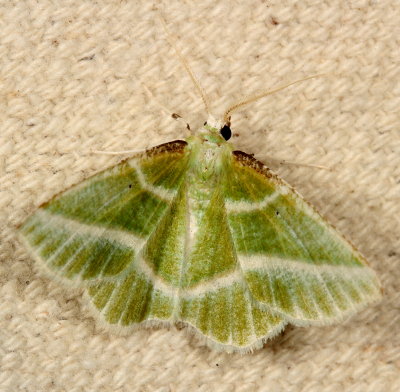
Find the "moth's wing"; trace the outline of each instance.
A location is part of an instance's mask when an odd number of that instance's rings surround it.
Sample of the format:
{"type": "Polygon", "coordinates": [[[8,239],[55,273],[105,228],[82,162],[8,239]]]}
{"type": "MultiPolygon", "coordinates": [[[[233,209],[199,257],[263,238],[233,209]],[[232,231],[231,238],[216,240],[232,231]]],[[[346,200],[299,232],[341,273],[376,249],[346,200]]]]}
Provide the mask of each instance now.
{"type": "Polygon", "coordinates": [[[380,295],[380,285],[374,271],[368,267],[362,255],[340,235],[297,193],[262,164],[251,156],[239,151],[234,150],[225,182],[225,204],[228,215],[228,220],[237,256],[247,284],[254,299],[259,302],[260,306],[277,312],[293,324],[304,325],[316,323],[327,324],[338,320],[379,299],[380,295]]]}
{"type": "Polygon", "coordinates": [[[186,142],[178,140],[158,146],[91,177],[57,196],[40,207],[20,228],[20,232],[27,246],[35,258],[50,275],[86,288],[93,303],[101,314],[101,318],[107,323],[126,326],[149,319],[156,318],[167,319],[171,309],[171,299],[156,288],[157,272],[143,261],[143,253],[157,230],[166,229],[172,208],[176,207],[179,191],[185,176],[189,160],[186,142]]]}

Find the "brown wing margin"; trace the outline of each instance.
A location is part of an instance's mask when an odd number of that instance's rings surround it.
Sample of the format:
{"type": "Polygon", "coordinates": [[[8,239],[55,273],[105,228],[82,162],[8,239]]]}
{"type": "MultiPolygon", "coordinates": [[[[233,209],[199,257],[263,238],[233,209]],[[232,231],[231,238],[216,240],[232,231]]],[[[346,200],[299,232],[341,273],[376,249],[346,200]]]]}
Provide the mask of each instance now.
{"type": "Polygon", "coordinates": [[[240,163],[244,166],[248,166],[252,168],[261,174],[262,174],[269,178],[279,178],[274,174],[273,174],[267,166],[261,162],[256,159],[252,154],[248,154],[243,152],[239,150],[236,150],[232,152],[232,153],[238,162],[240,163]]]}
{"type": "Polygon", "coordinates": [[[232,153],[237,162],[238,162],[244,166],[251,167],[257,172],[263,175],[268,178],[273,179],[279,183],[283,184],[293,190],[293,187],[283,181],[279,176],[274,173],[263,163],[255,158],[254,158],[253,154],[248,154],[239,150],[232,151],[232,153]]]}
{"type": "MultiPolygon", "coordinates": [[[[185,147],[187,146],[187,142],[182,140],[176,140],[174,141],[173,141],[161,144],[146,150],[145,153],[148,156],[157,155],[166,152],[176,152],[180,153],[184,151],[185,147]]],[[[132,158],[127,158],[129,159],[133,158],[131,157],[132,158]]]]}

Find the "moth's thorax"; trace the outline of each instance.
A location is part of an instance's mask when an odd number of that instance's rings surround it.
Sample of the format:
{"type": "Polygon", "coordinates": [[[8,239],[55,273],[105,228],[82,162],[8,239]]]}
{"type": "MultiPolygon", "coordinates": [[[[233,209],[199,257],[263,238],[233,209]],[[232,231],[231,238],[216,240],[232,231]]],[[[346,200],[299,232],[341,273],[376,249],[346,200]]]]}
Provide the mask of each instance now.
{"type": "Polygon", "coordinates": [[[190,228],[191,238],[197,233],[197,228],[201,221],[203,216],[207,209],[211,199],[215,196],[215,192],[221,189],[225,181],[225,177],[232,159],[233,146],[220,135],[218,125],[214,121],[213,126],[207,124],[194,135],[186,139],[190,152],[190,165],[187,176],[188,192],[188,200],[190,208],[190,228]]]}
{"type": "Polygon", "coordinates": [[[198,177],[197,180],[202,181],[207,181],[211,177],[220,174],[226,164],[231,158],[231,154],[233,150],[232,145],[225,140],[219,133],[219,129],[206,125],[194,135],[186,139],[188,143],[191,154],[191,171],[194,176],[198,177]]]}

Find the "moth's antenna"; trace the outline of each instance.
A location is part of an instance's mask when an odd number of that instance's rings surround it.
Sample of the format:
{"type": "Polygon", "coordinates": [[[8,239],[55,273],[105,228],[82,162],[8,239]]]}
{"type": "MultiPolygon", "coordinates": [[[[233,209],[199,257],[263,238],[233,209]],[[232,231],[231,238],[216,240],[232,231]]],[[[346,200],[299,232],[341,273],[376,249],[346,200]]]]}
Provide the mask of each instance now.
{"type": "Polygon", "coordinates": [[[292,85],[311,79],[320,77],[326,75],[326,73],[321,73],[304,78],[279,87],[275,89],[264,92],[257,95],[251,96],[247,98],[240,101],[232,106],[225,112],[224,117],[224,123],[229,125],[231,113],[241,107],[256,101],[262,98],[282,90],[292,85]]]}
{"type": "Polygon", "coordinates": [[[170,44],[174,49],[178,57],[185,69],[189,75],[195,87],[201,96],[206,110],[207,114],[210,114],[208,100],[205,92],[200,83],[192,71],[188,63],[176,45],[167,27],[165,20],[160,16],[160,20],[166,33],[167,39],[170,44]]]}

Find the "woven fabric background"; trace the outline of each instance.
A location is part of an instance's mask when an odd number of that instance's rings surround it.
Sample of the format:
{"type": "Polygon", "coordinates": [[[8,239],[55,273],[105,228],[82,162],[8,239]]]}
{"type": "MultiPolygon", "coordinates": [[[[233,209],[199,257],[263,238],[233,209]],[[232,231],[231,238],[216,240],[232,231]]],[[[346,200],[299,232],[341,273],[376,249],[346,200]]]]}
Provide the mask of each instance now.
{"type": "Polygon", "coordinates": [[[0,223],[0,391],[108,392],[261,391],[399,391],[400,387],[400,125],[399,115],[400,99],[400,3],[395,0],[329,0],[167,1],[82,1],[14,1],[0,3],[0,223]],[[382,302],[365,310],[342,324],[320,328],[292,328],[257,352],[247,355],[230,355],[212,351],[182,329],[141,330],[125,338],[100,330],[87,310],[79,290],[63,287],[38,273],[32,259],[17,239],[16,228],[38,205],[60,191],[98,171],[116,163],[123,157],[92,154],[92,150],[142,149],[185,136],[185,127],[160,109],[161,104],[182,115],[194,130],[207,119],[201,100],[169,43],[158,18],[162,13],[178,45],[209,96],[214,115],[219,117],[228,106],[246,95],[318,73],[328,73],[323,77],[304,82],[256,102],[232,116],[235,146],[271,163],[271,167],[305,196],[317,209],[363,252],[382,281],[385,292],[382,302]],[[299,166],[278,165],[268,157],[331,167],[331,171],[299,166]]]}

